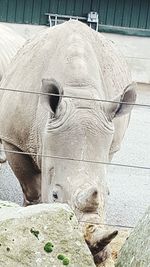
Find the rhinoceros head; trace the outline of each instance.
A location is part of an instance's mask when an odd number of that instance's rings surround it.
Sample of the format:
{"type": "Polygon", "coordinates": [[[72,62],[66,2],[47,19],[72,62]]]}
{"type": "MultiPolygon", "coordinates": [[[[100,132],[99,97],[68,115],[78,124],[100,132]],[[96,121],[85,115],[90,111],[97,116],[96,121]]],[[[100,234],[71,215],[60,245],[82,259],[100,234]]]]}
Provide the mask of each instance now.
{"type": "MultiPolygon", "coordinates": [[[[106,165],[90,162],[91,160],[97,162],[108,162],[110,157],[110,151],[112,155],[112,143],[114,145],[117,134],[114,124],[114,120],[120,120],[121,116],[128,114],[131,110],[132,106],[123,104],[119,105],[118,103],[111,104],[84,100],[63,98],[63,89],[55,80],[43,80],[43,92],[55,94],[57,96],[52,96],[44,95],[42,103],[49,113],[47,123],[43,133],[43,154],[52,157],[42,157],[42,202],[63,202],[67,203],[72,207],[76,214],[78,219],[87,222],[103,222],[103,217],[105,198],[107,192],[107,188],[105,184],[106,165]]],[[[109,251],[107,248],[108,243],[117,235],[117,231],[106,232],[87,223],[84,227],[85,239],[93,255],[95,263],[99,263],[105,260],[108,256],[109,251]]],[[[124,94],[117,99],[126,102],[135,102],[135,92],[132,85],[125,89],[124,94]]]]}
{"type": "MultiPolygon", "coordinates": [[[[89,212],[98,212],[99,210],[103,210],[105,195],[107,192],[107,188],[105,184],[106,166],[105,164],[92,163],[89,161],[102,162],[108,162],[115,131],[113,120],[131,112],[132,105],[113,103],[104,103],[84,100],[82,99],[70,99],[63,97],[63,89],[60,84],[53,80],[45,80],[42,81],[42,89],[45,95],[42,99],[42,104],[47,110],[49,114],[46,127],[43,130],[43,149],[42,153],[51,157],[43,157],[42,162],[42,201],[47,202],[64,202],[69,204],[75,211],[79,211],[84,213],[89,212]],[[49,94],[56,94],[54,95],[47,95],[49,94]]],[[[117,98],[124,102],[135,102],[135,91],[132,85],[125,89],[123,94],[117,98]]],[[[81,88],[76,88],[75,93],[78,89],[80,93],[81,88]]]]}

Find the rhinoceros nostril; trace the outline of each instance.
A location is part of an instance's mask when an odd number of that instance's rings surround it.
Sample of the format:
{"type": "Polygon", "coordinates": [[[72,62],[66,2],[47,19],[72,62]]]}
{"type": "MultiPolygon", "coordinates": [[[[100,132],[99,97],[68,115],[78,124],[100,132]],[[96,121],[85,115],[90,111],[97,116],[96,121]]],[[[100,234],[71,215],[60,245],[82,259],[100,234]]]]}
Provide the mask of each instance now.
{"type": "Polygon", "coordinates": [[[98,190],[95,190],[92,195],[93,197],[97,197],[98,194],[98,190]]]}
{"type": "Polygon", "coordinates": [[[55,192],[53,192],[53,197],[56,199],[58,199],[58,194],[55,192]]]}

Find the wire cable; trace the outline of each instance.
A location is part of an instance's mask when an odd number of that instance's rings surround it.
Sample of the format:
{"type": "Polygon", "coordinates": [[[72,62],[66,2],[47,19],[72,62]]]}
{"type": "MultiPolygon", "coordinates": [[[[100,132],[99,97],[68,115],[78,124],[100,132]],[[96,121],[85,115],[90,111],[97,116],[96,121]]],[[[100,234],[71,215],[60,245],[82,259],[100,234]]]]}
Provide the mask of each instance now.
{"type": "Polygon", "coordinates": [[[129,168],[133,168],[146,170],[150,170],[150,167],[148,166],[131,165],[126,164],[114,163],[110,162],[106,162],[90,160],[86,160],[73,158],[60,156],[48,155],[47,155],[40,153],[34,153],[26,152],[11,150],[4,149],[0,149],[0,151],[9,153],[18,154],[24,155],[33,156],[48,157],[53,159],[64,160],[80,162],[95,164],[100,164],[113,166],[129,168]]]}
{"type": "Polygon", "coordinates": [[[0,90],[5,91],[15,92],[20,93],[28,94],[41,95],[56,96],[57,97],[59,96],[63,98],[75,99],[82,100],[90,101],[101,102],[111,103],[122,104],[136,106],[148,108],[150,108],[150,104],[145,104],[126,102],[112,100],[98,99],[82,97],[74,96],[65,95],[49,93],[39,92],[35,92],[30,90],[26,91],[25,91],[18,89],[1,88],[0,89],[0,90]]]}
{"type": "Polygon", "coordinates": [[[85,223],[97,225],[104,226],[108,226],[121,228],[132,229],[135,227],[133,226],[124,225],[116,224],[103,223],[89,222],[91,221],[82,220],[78,220],[79,223],[85,223]]]}

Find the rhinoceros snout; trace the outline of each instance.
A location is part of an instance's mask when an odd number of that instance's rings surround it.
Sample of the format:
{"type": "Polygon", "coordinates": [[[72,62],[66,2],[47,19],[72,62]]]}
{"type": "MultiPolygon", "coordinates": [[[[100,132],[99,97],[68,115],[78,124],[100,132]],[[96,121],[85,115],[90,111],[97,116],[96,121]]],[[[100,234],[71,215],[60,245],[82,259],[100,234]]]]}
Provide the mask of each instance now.
{"type": "Polygon", "coordinates": [[[85,189],[80,189],[77,193],[76,191],[75,198],[75,206],[81,211],[85,212],[89,212],[96,211],[98,207],[99,203],[98,194],[99,196],[97,188],[93,186],[92,188],[91,186],[85,189]]]}

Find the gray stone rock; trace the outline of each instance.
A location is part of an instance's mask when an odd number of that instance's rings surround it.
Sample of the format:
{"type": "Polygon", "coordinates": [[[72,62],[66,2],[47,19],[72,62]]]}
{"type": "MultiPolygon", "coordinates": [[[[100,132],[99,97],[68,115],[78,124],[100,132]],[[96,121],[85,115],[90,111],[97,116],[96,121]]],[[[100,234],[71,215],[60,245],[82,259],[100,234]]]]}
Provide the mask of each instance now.
{"type": "Polygon", "coordinates": [[[19,205],[15,203],[8,201],[6,201],[0,200],[0,209],[3,208],[17,207],[19,207],[19,205]]]}
{"type": "Polygon", "coordinates": [[[150,267],[150,206],[141,220],[140,220],[138,224],[132,232],[122,248],[116,264],[115,266],[118,267],[150,267]]]}
{"type": "Polygon", "coordinates": [[[69,267],[93,267],[95,266],[90,252],[83,238],[83,235],[79,228],[77,220],[71,209],[66,204],[41,204],[33,206],[29,206],[25,208],[21,207],[0,208],[0,267],[20,267],[24,266],[39,267],[58,267],[64,266],[62,261],[57,258],[59,254],[65,255],[69,260],[69,267]],[[53,243],[52,252],[49,253],[44,250],[44,247],[47,242],[53,243]]]}

